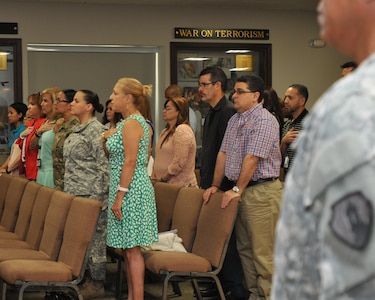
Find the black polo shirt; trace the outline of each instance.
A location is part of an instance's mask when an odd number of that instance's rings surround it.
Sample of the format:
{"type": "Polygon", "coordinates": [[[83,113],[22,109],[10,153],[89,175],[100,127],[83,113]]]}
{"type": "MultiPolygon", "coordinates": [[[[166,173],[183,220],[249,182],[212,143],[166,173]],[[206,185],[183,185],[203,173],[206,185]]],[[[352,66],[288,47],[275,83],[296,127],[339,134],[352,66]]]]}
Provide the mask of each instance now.
{"type": "MultiPolygon", "coordinates": [[[[290,119],[285,122],[283,126],[282,135],[283,138],[292,127],[296,130],[301,131],[302,129],[303,124],[303,120],[308,113],[308,112],[305,108],[298,117],[293,121],[290,119]]],[[[295,156],[296,152],[296,151],[292,146],[291,148],[291,144],[288,144],[285,153],[283,157],[283,161],[282,166],[284,168],[285,172],[287,172],[291,166],[295,156]]]]}
{"type": "MultiPolygon", "coordinates": [[[[236,111],[233,106],[233,103],[231,102],[224,96],[217,104],[215,107],[211,107],[205,119],[204,123],[202,143],[200,177],[201,175],[200,186],[204,189],[210,188],[212,184],[217,155],[219,151],[224,136],[228,121],[236,111]]],[[[225,178],[220,187],[224,191],[232,188],[233,184],[225,178]]]]}

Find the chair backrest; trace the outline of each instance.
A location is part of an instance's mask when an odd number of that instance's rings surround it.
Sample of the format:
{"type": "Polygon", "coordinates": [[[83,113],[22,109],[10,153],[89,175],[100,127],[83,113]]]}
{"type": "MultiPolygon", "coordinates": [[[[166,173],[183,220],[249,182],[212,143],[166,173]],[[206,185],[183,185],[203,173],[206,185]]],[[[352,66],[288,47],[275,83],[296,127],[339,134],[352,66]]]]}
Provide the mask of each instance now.
{"type": "Polygon", "coordinates": [[[0,173],[0,219],[2,216],[5,203],[6,196],[10,182],[12,178],[12,176],[5,174],[0,173]]]}
{"type": "Polygon", "coordinates": [[[86,253],[92,238],[97,222],[100,211],[103,204],[99,201],[87,198],[75,197],[72,202],[67,218],[64,230],[63,240],[59,254],[58,261],[63,263],[71,268],[73,276],[77,277],[81,274],[85,259],[86,253]]]}
{"type": "Polygon", "coordinates": [[[14,176],[9,184],[9,186],[6,195],[4,207],[2,216],[0,221],[0,225],[6,230],[12,232],[14,231],[15,226],[17,219],[19,211],[20,204],[23,193],[27,183],[29,182],[27,179],[19,177],[14,176]]]}
{"type": "Polygon", "coordinates": [[[51,260],[57,260],[62,242],[64,229],[66,222],[67,216],[74,196],[60,191],[55,191],[52,196],[51,201],[46,214],[45,218],[44,227],[39,248],[39,250],[48,255],[51,260]]]}
{"type": "Polygon", "coordinates": [[[167,231],[171,229],[172,217],[176,199],[179,191],[181,187],[177,185],[162,182],[158,182],[154,184],[156,204],[158,225],[158,231],[160,232],[167,231]]]}
{"type": "Polygon", "coordinates": [[[37,193],[32,212],[30,221],[30,225],[27,233],[25,241],[34,249],[38,249],[40,244],[41,239],[44,228],[45,218],[54,190],[48,187],[41,186],[37,193]]]}
{"type": "Polygon", "coordinates": [[[19,212],[16,223],[14,232],[20,240],[25,240],[30,224],[31,217],[34,204],[37,194],[41,186],[35,182],[30,181],[26,186],[22,197],[19,212]]]}
{"type": "Polygon", "coordinates": [[[190,252],[191,251],[196,232],[197,222],[202,205],[204,199],[202,198],[204,190],[202,189],[190,187],[182,187],[179,191],[176,201],[173,214],[172,220],[172,224],[171,229],[177,229],[177,235],[183,240],[183,244],[186,250],[190,252]]]}
{"type": "Polygon", "coordinates": [[[238,209],[238,199],[233,199],[225,209],[221,208],[221,200],[223,194],[218,192],[212,195],[210,201],[201,208],[197,226],[197,231],[194,242],[192,253],[205,258],[210,261],[211,265],[217,268],[222,265],[226,251],[227,246],[232,232],[238,209]]]}

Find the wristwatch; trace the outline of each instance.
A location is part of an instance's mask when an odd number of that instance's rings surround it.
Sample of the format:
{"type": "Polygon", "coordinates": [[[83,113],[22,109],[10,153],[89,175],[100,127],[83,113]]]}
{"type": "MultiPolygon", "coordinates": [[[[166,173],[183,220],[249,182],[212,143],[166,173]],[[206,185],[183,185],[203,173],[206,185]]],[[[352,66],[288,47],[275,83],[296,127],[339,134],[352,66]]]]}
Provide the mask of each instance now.
{"type": "Polygon", "coordinates": [[[238,186],[234,186],[232,189],[232,191],[237,192],[235,193],[240,193],[240,188],[239,190],[238,186]]]}

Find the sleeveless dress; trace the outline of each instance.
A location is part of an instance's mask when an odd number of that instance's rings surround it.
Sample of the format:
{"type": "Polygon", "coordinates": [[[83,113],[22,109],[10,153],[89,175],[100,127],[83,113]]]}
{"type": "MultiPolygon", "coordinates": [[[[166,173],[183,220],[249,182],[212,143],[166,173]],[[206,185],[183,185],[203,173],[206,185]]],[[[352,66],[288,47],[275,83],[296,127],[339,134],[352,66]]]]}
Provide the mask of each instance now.
{"type": "Polygon", "coordinates": [[[131,115],[116,126],[118,131],[109,137],[106,143],[106,146],[110,154],[109,158],[110,166],[110,181],[108,211],[108,224],[107,245],[114,248],[120,248],[125,249],[137,246],[147,246],[158,241],[157,217],[156,213],[155,196],[153,186],[147,173],[148,146],[149,140],[149,132],[147,124],[145,120],[142,116],[131,115]],[[116,196],[122,169],[124,162],[124,150],[122,136],[124,124],[128,119],[135,119],[141,124],[144,134],[139,143],[138,151],[135,170],[129,186],[129,192],[125,193],[122,203],[122,221],[116,219],[110,208],[112,207],[116,196]]]}
{"type": "Polygon", "coordinates": [[[54,188],[53,168],[52,157],[52,145],[55,135],[55,134],[52,128],[42,134],[38,142],[39,149],[38,158],[40,161],[38,168],[38,170],[36,182],[42,185],[54,188]]]}

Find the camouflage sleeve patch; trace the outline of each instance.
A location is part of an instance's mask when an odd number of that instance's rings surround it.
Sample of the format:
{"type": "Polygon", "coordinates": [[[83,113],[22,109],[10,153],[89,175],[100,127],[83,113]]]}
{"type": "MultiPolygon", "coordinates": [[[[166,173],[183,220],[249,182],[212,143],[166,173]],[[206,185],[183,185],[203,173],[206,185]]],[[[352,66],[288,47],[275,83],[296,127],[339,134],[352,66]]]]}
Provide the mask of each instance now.
{"type": "Polygon", "coordinates": [[[359,250],[366,248],[372,233],[373,216],[372,203],[360,192],[354,192],[340,199],[331,206],[332,213],[330,221],[330,227],[336,237],[350,247],[359,250]]]}

